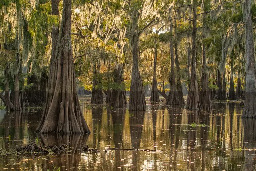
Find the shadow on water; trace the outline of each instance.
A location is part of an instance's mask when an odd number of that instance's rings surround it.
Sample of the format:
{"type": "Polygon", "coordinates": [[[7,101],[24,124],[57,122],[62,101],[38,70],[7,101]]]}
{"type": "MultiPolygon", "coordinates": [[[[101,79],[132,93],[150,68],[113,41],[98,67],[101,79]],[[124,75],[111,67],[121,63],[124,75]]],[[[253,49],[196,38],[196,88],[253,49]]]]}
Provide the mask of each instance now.
{"type": "Polygon", "coordinates": [[[210,113],[195,111],[191,112],[184,109],[174,108],[168,108],[160,105],[148,106],[146,111],[134,113],[130,112],[126,109],[113,110],[104,106],[91,106],[85,103],[82,107],[85,118],[92,133],[87,137],[75,135],[71,136],[39,136],[34,133],[41,113],[12,113],[1,115],[0,130],[0,168],[12,170],[31,170],[35,169],[44,170],[132,170],[254,170],[255,166],[256,133],[255,132],[256,124],[254,120],[241,120],[242,109],[239,104],[226,103],[224,104],[215,104],[210,113]],[[17,146],[24,146],[31,143],[37,143],[52,150],[49,155],[40,156],[29,156],[15,154],[15,150],[17,146]],[[88,145],[89,151],[86,150],[88,145]]]}

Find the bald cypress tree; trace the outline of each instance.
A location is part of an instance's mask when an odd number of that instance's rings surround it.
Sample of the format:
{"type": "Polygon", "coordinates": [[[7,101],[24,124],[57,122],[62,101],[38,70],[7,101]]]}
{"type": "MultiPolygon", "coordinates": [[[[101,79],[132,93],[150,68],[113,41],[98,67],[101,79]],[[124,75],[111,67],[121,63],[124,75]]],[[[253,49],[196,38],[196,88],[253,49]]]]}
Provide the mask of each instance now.
{"type": "MultiPolygon", "coordinates": [[[[88,127],[84,119],[81,111],[77,93],[76,90],[76,83],[74,69],[72,50],[71,37],[71,16],[72,12],[71,10],[72,0],[63,0],[63,11],[61,24],[59,29],[57,28],[53,28],[52,33],[52,38],[53,42],[52,47],[52,54],[50,68],[50,74],[49,78],[47,96],[47,100],[42,119],[38,129],[42,133],[49,133],[54,132],[66,134],[81,133],[89,133],[88,127]]],[[[59,0],[52,0],[52,12],[54,15],[58,15],[58,8],[59,0]]]]}

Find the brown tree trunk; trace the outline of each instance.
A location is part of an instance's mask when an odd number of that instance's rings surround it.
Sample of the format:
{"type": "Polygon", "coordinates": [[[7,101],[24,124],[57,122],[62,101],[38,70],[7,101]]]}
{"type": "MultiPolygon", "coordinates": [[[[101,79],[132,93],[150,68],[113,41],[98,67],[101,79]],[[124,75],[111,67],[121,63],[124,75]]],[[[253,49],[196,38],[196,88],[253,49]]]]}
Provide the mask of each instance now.
{"type": "Polygon", "coordinates": [[[7,65],[4,72],[5,79],[4,84],[5,88],[4,92],[4,96],[3,94],[0,94],[0,98],[1,98],[6,107],[7,112],[8,111],[12,111],[14,110],[14,106],[12,102],[11,103],[10,94],[9,79],[10,78],[9,71],[9,65],[7,65]]]}
{"type": "Polygon", "coordinates": [[[205,46],[203,43],[202,47],[203,63],[203,67],[201,81],[201,86],[200,97],[200,101],[199,105],[200,109],[204,110],[209,111],[211,107],[210,94],[210,92],[208,86],[208,75],[206,63],[206,61],[205,46]]]}
{"type": "Polygon", "coordinates": [[[123,74],[123,65],[119,64],[118,64],[114,70],[113,75],[113,80],[115,84],[117,87],[111,90],[111,92],[110,105],[114,108],[124,108],[126,105],[127,104],[126,99],[126,94],[124,81],[123,74]]]}
{"type": "Polygon", "coordinates": [[[97,68],[97,64],[96,63],[94,67],[93,84],[92,95],[91,100],[91,104],[103,104],[103,94],[102,87],[101,83],[102,84],[100,76],[100,74],[96,71],[100,68],[97,68]]]}
{"type": "Polygon", "coordinates": [[[192,39],[192,52],[191,69],[191,77],[189,85],[189,90],[187,100],[187,108],[191,110],[197,109],[198,107],[199,98],[198,91],[198,85],[196,75],[196,43],[197,25],[196,27],[197,21],[197,16],[196,12],[197,4],[197,0],[193,0],[193,19],[192,24],[193,22],[192,39]]]}
{"type": "Polygon", "coordinates": [[[238,78],[237,82],[236,95],[237,99],[241,99],[242,95],[242,85],[240,75],[240,73],[238,73],[238,78]]]}
{"type": "MultiPolygon", "coordinates": [[[[170,81],[170,90],[167,101],[167,105],[180,105],[180,103],[178,97],[176,83],[175,69],[174,67],[175,63],[174,56],[174,49],[173,45],[174,43],[172,29],[173,31],[173,27],[172,18],[170,17],[170,48],[171,64],[171,68],[169,83],[170,81]]],[[[170,16],[171,14],[171,8],[170,10],[170,16]]]]}
{"type": "Polygon", "coordinates": [[[218,88],[217,93],[217,100],[226,100],[226,85],[225,74],[225,70],[221,75],[221,73],[218,69],[217,74],[217,84],[218,88]]]}
{"type": "Polygon", "coordinates": [[[191,48],[190,41],[187,46],[187,81],[190,82],[190,78],[191,74],[190,73],[191,59],[191,48]]]}
{"type": "Polygon", "coordinates": [[[20,80],[19,80],[21,75],[20,71],[21,61],[20,51],[21,37],[22,33],[21,35],[21,8],[20,4],[21,5],[19,1],[16,2],[17,17],[17,21],[18,27],[17,25],[16,42],[17,49],[16,56],[16,61],[14,75],[14,96],[13,100],[14,110],[17,111],[21,110],[20,88],[20,80]]]}
{"type": "Polygon", "coordinates": [[[142,80],[140,75],[138,63],[139,57],[139,30],[138,26],[139,12],[136,10],[134,10],[131,17],[131,30],[132,36],[130,37],[130,41],[132,49],[133,63],[131,80],[130,93],[129,106],[129,110],[132,111],[145,111],[146,107],[145,94],[142,80]]]}
{"type": "MultiPolygon", "coordinates": [[[[210,94],[210,92],[208,86],[208,74],[206,60],[206,48],[204,42],[202,42],[202,58],[203,64],[202,69],[201,86],[200,94],[199,99],[200,100],[199,104],[199,108],[203,110],[209,111],[211,107],[210,94]]],[[[206,13],[207,9],[206,5],[207,6],[206,2],[203,1],[204,12],[203,17],[203,28],[202,39],[205,39],[206,27],[206,22],[205,24],[206,18],[206,13]]]]}
{"type": "Polygon", "coordinates": [[[177,37],[174,45],[175,47],[175,63],[176,67],[177,79],[177,95],[179,103],[180,106],[184,106],[185,102],[184,101],[182,89],[181,78],[180,65],[179,61],[178,46],[178,35],[176,31],[177,26],[176,23],[176,19],[175,21],[175,34],[177,37]]]}
{"type": "MultiPolygon", "coordinates": [[[[83,133],[88,133],[90,132],[82,114],[76,90],[76,83],[74,70],[72,50],[71,37],[71,16],[72,12],[71,10],[72,0],[63,0],[63,9],[62,20],[59,32],[58,42],[56,50],[56,55],[52,56],[54,61],[51,62],[50,71],[49,88],[46,105],[42,119],[38,129],[41,133],[49,133],[54,132],[66,134],[83,133]]],[[[52,0],[53,5],[59,1],[52,0]]]]}
{"type": "Polygon", "coordinates": [[[232,55],[231,60],[231,70],[230,81],[229,96],[230,101],[231,100],[235,100],[236,98],[234,86],[233,74],[234,66],[233,68],[234,64],[234,60],[232,55]]]}
{"type": "Polygon", "coordinates": [[[222,80],[221,75],[219,70],[217,70],[217,84],[218,88],[217,93],[217,97],[216,97],[219,101],[222,97],[222,86],[223,88],[222,84],[222,80]]]}
{"type": "Polygon", "coordinates": [[[255,93],[255,63],[254,50],[253,27],[251,11],[252,1],[250,0],[245,0],[244,9],[244,13],[245,33],[245,62],[246,60],[245,69],[246,74],[245,81],[246,79],[245,92],[245,108],[243,113],[243,117],[252,118],[250,117],[255,117],[256,112],[255,93]]]}
{"type": "MultiPolygon", "coordinates": [[[[159,102],[159,96],[157,86],[156,72],[157,58],[157,43],[155,40],[154,58],[153,69],[153,73],[152,88],[151,95],[150,99],[151,103],[155,103],[159,102]]],[[[157,33],[158,35],[158,32],[157,33]]]]}

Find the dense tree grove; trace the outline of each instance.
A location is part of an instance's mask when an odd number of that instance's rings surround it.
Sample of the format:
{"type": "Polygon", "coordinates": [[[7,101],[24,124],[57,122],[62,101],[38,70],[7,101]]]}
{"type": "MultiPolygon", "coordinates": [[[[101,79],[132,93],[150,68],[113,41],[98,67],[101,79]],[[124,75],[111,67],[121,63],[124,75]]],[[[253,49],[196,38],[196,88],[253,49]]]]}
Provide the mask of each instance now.
{"type": "Polygon", "coordinates": [[[106,104],[114,108],[123,108],[127,106],[130,111],[145,111],[147,96],[152,104],[163,103],[172,107],[185,107],[190,110],[198,110],[209,111],[211,107],[211,102],[219,100],[245,100],[244,117],[255,117],[256,109],[254,100],[255,94],[255,80],[254,29],[256,13],[256,7],[252,0],[244,0],[244,2],[233,0],[222,1],[210,0],[173,1],[163,0],[154,1],[150,0],[62,0],[1,0],[0,5],[0,86],[1,92],[0,97],[8,111],[19,111],[28,105],[35,105],[43,107],[43,117],[38,129],[42,133],[54,132],[67,133],[89,132],[87,125],[81,113],[77,91],[77,87],[90,91],[92,104],[106,104]]]}

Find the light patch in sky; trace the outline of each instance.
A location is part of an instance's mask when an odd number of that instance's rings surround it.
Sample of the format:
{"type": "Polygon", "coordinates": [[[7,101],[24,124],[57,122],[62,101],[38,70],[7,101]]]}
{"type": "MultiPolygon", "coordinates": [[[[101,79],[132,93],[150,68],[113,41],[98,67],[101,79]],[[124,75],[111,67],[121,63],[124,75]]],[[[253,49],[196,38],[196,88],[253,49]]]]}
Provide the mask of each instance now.
{"type": "Polygon", "coordinates": [[[80,13],[80,9],[78,8],[77,8],[74,10],[75,14],[79,14],[80,13]]]}

